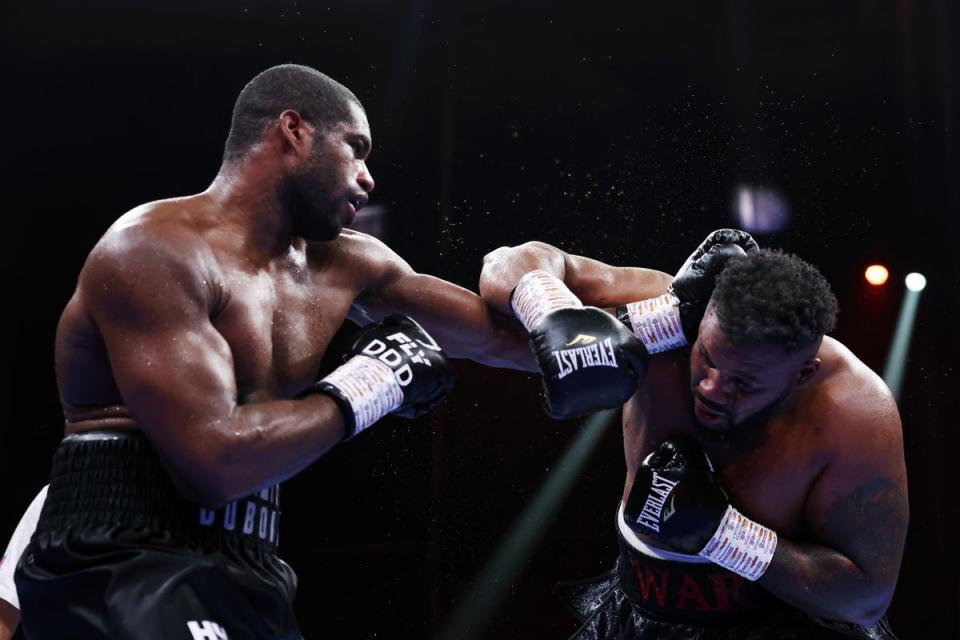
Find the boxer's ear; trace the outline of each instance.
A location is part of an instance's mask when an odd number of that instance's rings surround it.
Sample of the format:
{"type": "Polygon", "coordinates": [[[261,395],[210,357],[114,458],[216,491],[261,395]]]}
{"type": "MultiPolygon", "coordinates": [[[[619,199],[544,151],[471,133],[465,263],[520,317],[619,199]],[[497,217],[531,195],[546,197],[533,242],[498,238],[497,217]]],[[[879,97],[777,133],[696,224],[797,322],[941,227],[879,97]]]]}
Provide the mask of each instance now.
{"type": "Polygon", "coordinates": [[[805,360],[801,366],[796,378],[796,386],[802,386],[814,378],[821,365],[821,361],[819,357],[814,356],[805,360]]]}

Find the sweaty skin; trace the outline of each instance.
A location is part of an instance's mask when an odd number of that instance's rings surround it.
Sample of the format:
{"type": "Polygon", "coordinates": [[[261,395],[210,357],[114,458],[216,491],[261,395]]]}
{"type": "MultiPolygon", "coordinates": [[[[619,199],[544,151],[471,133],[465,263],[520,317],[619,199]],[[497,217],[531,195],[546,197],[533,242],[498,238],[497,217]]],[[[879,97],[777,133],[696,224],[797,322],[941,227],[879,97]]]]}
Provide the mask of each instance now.
{"type": "MultiPolygon", "coordinates": [[[[742,429],[706,429],[694,415],[693,383],[709,377],[696,388],[712,395],[718,374],[703,357],[701,341],[707,339],[719,360],[724,354],[716,340],[716,317],[709,309],[692,348],[653,356],[646,379],[623,408],[624,449],[627,469],[623,498],[628,498],[638,464],[667,437],[683,433],[697,439],[711,458],[732,504],[744,515],[778,532],[779,542],[773,561],[759,583],[789,604],[816,616],[871,626],[883,615],[893,594],[901,562],[909,512],[900,418],[892,397],[880,378],[839,342],[826,336],[811,358],[819,365],[802,370],[799,381],[765,424],[742,429]]],[[[662,273],[612,267],[592,260],[572,256],[540,242],[499,249],[487,256],[479,290],[493,307],[500,309],[518,277],[530,269],[543,268],[560,278],[586,304],[609,307],[663,294],[671,278],[662,273]]],[[[776,354],[757,354],[756,366],[777,367],[776,354]]],[[[722,385],[735,384],[724,377],[722,385]]]]}
{"type": "Polygon", "coordinates": [[[365,325],[393,312],[406,313],[421,323],[452,357],[469,358],[492,366],[530,369],[534,367],[524,336],[490,312],[475,293],[431,276],[417,273],[382,242],[364,234],[339,228],[351,221],[374,184],[364,161],[370,149],[369,126],[361,109],[353,105],[351,118],[321,134],[292,110],[285,111],[243,161],[222,168],[213,184],[201,194],[141,205],[119,218],[91,251],[58,326],[56,341],[56,374],[67,434],[93,429],[139,429],[145,433],[183,494],[202,506],[215,507],[292,476],[341,441],[344,419],[331,398],[321,394],[295,397],[316,380],[324,351],[346,317],[365,325]],[[296,214],[283,191],[284,177],[298,171],[298,197],[313,193],[326,201],[294,204],[317,208],[296,214]],[[332,233],[333,239],[307,240],[295,233],[298,226],[332,233]]]}

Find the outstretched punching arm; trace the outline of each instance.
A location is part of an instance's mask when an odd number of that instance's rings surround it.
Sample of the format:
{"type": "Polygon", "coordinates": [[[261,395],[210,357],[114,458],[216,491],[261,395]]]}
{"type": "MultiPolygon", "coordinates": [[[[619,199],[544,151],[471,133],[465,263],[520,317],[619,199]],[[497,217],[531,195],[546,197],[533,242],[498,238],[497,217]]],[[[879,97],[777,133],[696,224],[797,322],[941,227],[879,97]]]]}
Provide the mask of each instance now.
{"type": "Polygon", "coordinates": [[[637,300],[653,297],[665,293],[672,279],[668,274],[649,269],[633,267],[614,267],[593,259],[570,254],[543,242],[534,241],[513,247],[500,247],[485,256],[480,281],[480,292],[484,300],[500,313],[512,316],[514,311],[510,308],[510,295],[522,277],[529,272],[540,270],[558,278],[585,305],[607,308],[611,308],[637,300]]]}
{"type": "Polygon", "coordinates": [[[356,299],[350,313],[350,318],[358,322],[377,320],[391,313],[402,313],[410,316],[423,325],[451,357],[471,359],[490,366],[532,371],[537,369],[529,350],[522,328],[509,318],[493,313],[476,293],[436,277],[414,271],[409,264],[383,243],[369,236],[352,233],[352,237],[361,248],[352,249],[354,255],[362,253],[356,260],[357,267],[371,271],[368,284],[356,299]]]}

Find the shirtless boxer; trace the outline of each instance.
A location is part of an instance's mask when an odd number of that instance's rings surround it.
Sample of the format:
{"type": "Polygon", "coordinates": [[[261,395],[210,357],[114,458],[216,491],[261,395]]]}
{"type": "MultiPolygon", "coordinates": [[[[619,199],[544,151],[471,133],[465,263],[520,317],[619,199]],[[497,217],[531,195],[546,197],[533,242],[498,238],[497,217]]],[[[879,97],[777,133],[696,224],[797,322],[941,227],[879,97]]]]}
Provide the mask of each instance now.
{"type": "Polygon", "coordinates": [[[67,435],[55,455],[48,496],[33,541],[16,572],[24,628],[31,639],[96,638],[300,638],[290,607],[296,576],[276,555],[279,482],[292,476],[346,438],[354,436],[389,412],[411,417],[431,408],[451,386],[451,369],[442,352],[494,366],[530,369],[532,364],[523,334],[497,325],[476,293],[415,271],[385,245],[367,235],[345,230],[375,185],[365,162],[371,147],[370,129],[359,101],[348,89],[311,68],[284,64],[261,73],[244,88],[236,102],[222,165],[210,188],[200,194],[144,204],[119,217],[91,251],[59,323],[56,339],[56,370],[67,435]],[[346,317],[366,326],[338,369],[316,382],[325,349],[346,317]]]}
{"type": "Polygon", "coordinates": [[[480,294],[498,311],[524,315],[515,303],[532,271],[564,288],[573,302],[620,309],[622,320],[637,331],[653,354],[646,377],[624,408],[623,425],[627,475],[617,522],[621,553],[615,569],[607,575],[562,587],[582,625],[572,638],[894,638],[883,616],[894,593],[909,515],[900,421],[895,403],[883,382],[838,341],[824,335],[833,327],[837,306],[827,283],[814,268],[793,256],[757,249],[731,230],[712,235],[677,275],[669,294],[670,278],[663,273],[613,267],[538,243],[500,249],[486,256],[480,294]],[[736,255],[706,266],[703,261],[719,254],[736,255]]]}

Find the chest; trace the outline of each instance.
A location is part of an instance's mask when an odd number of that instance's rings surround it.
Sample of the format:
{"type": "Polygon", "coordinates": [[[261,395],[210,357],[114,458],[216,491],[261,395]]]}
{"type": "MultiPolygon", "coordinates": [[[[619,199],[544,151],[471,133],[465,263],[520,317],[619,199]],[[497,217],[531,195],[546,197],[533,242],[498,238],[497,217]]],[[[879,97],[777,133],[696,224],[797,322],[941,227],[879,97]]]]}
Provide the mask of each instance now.
{"type": "Polygon", "coordinates": [[[633,397],[624,410],[624,437],[627,472],[624,500],[629,495],[635,473],[641,461],[665,439],[674,435],[688,435],[698,440],[711,458],[721,484],[735,507],[747,516],[788,535],[802,536],[804,507],[809,490],[820,469],[816,446],[807,430],[791,414],[777,415],[750,439],[732,443],[717,442],[705,437],[691,410],[688,367],[684,358],[677,362],[658,363],[651,369],[647,384],[633,397]]]}
{"type": "Polygon", "coordinates": [[[349,285],[334,274],[317,271],[274,269],[250,273],[235,271],[224,282],[225,303],[214,319],[214,325],[229,344],[233,358],[239,397],[245,402],[291,397],[316,379],[326,348],[345,318],[356,293],[349,285]]]}

